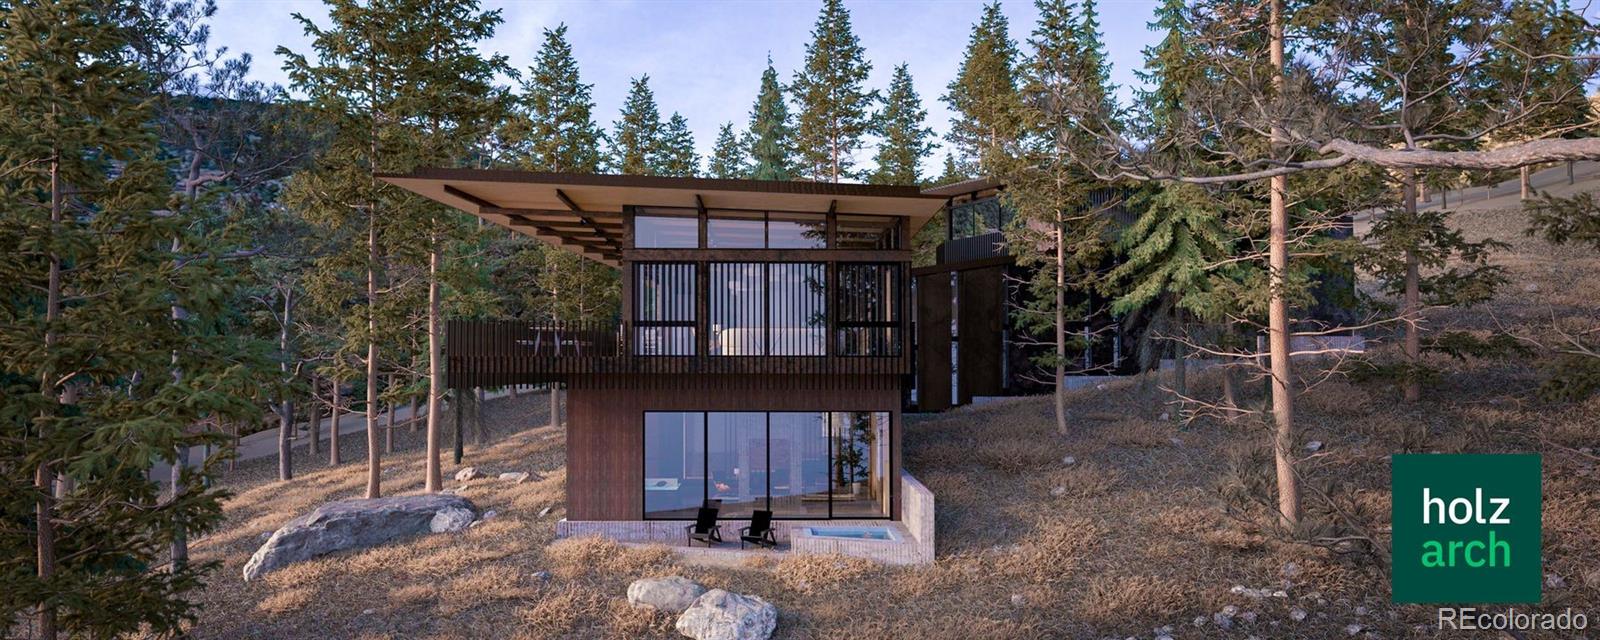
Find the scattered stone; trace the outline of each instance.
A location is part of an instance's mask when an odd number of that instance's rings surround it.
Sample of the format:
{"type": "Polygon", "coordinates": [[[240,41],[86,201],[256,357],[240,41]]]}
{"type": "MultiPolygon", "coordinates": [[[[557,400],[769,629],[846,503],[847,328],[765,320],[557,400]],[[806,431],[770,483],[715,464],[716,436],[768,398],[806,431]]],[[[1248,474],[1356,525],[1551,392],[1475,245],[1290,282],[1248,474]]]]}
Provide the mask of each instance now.
{"type": "Polygon", "coordinates": [[[1109,388],[1106,384],[1100,383],[1095,385],[1095,389],[1099,391],[1104,391],[1109,388]]]}
{"type": "Polygon", "coordinates": [[[1320,451],[1324,446],[1322,441],[1314,440],[1306,443],[1305,447],[1306,451],[1313,453],[1320,451]]]}
{"type": "Polygon", "coordinates": [[[1254,624],[1257,619],[1257,614],[1253,611],[1245,611],[1238,615],[1238,618],[1248,624],[1254,624]]]}
{"type": "Polygon", "coordinates": [[[516,484],[520,484],[526,481],[530,478],[530,474],[526,472],[507,472],[499,474],[498,479],[502,481],[508,481],[516,484]]]}
{"type": "Polygon", "coordinates": [[[1566,587],[1567,583],[1564,577],[1557,574],[1550,573],[1545,576],[1545,586],[1554,589],[1561,589],[1566,587]]]}
{"type": "Polygon", "coordinates": [[[1012,594],[1009,599],[1013,607],[1022,607],[1026,605],[1026,598],[1020,594],[1012,594]]]}
{"type": "Polygon", "coordinates": [[[1182,439],[1177,437],[1172,437],[1168,440],[1175,446],[1182,447],[1184,443],[1182,439]]]}
{"type": "Polygon", "coordinates": [[[533,578],[542,581],[547,581],[551,579],[551,573],[545,570],[535,571],[532,575],[533,578]]]}
{"type": "Polygon", "coordinates": [[[368,609],[363,609],[362,614],[365,615],[370,615],[375,614],[376,610],[372,608],[366,608],[368,609]]]}
{"type": "Polygon", "coordinates": [[[1051,489],[1050,494],[1054,497],[1061,497],[1065,496],[1067,492],[1067,488],[1064,486],[1057,486],[1051,489]]]}
{"type": "Polygon", "coordinates": [[[1347,635],[1354,636],[1359,634],[1363,629],[1362,625],[1353,623],[1348,625],[1344,629],[1347,635]]]}
{"type": "Polygon", "coordinates": [[[696,640],[767,640],[776,627],[778,613],[775,607],[759,597],[736,594],[720,589],[714,589],[704,593],[680,615],[675,624],[677,632],[696,640]]]}
{"type": "Polygon", "coordinates": [[[1541,289],[1537,283],[1528,283],[1523,286],[1523,291],[1530,293],[1538,292],[1541,289]]]}
{"type": "Polygon", "coordinates": [[[1174,627],[1171,625],[1165,625],[1154,629],[1154,632],[1160,635],[1169,635],[1174,631],[1174,627]]]}
{"type": "Polygon", "coordinates": [[[1062,461],[1064,465],[1069,466],[1075,465],[1077,461],[1074,456],[1068,455],[1063,458],[1062,461]]]}
{"type": "Polygon", "coordinates": [[[1233,624],[1233,618],[1230,616],[1223,613],[1217,613],[1212,615],[1212,622],[1222,629],[1226,630],[1232,628],[1233,624]]]}
{"type": "Polygon", "coordinates": [[[480,520],[490,520],[495,518],[498,514],[496,510],[488,510],[483,513],[480,520]]]}
{"type": "Polygon", "coordinates": [[[1158,416],[1158,420],[1163,422],[1171,420],[1169,412],[1163,412],[1158,416]]]}
{"type": "Polygon", "coordinates": [[[1583,580],[1586,585],[1592,588],[1600,588],[1600,568],[1590,569],[1583,574],[1583,580]]]}
{"type": "Polygon", "coordinates": [[[548,515],[551,511],[553,507],[551,506],[546,506],[538,512],[537,518],[542,518],[548,515]]]}
{"type": "Polygon", "coordinates": [[[630,605],[636,608],[649,608],[672,614],[684,613],[697,599],[708,591],[705,587],[691,580],[677,575],[663,578],[643,578],[633,581],[627,589],[627,598],[630,605]]]}
{"type": "Polygon", "coordinates": [[[1287,590],[1280,589],[1272,592],[1272,597],[1276,598],[1280,598],[1287,599],[1288,595],[1287,590]]]}
{"type": "Polygon", "coordinates": [[[1300,570],[1299,566],[1295,563],[1291,561],[1284,564],[1281,570],[1282,575],[1287,578],[1291,578],[1296,576],[1300,570]]]}
{"type": "Polygon", "coordinates": [[[478,477],[479,473],[476,467],[469,466],[461,469],[455,474],[454,479],[458,482],[465,482],[470,481],[478,477]]]}
{"type": "Polygon", "coordinates": [[[1238,607],[1234,605],[1226,605],[1220,612],[1225,615],[1230,617],[1238,615],[1239,611],[1238,607]]]}
{"type": "Polygon", "coordinates": [[[1173,640],[1173,636],[1166,634],[1158,634],[1155,638],[1155,640],[1173,640]]]}
{"type": "Polygon", "coordinates": [[[1353,609],[1356,616],[1364,616],[1369,613],[1369,609],[1364,606],[1358,606],[1353,609]]]}
{"type": "Polygon", "coordinates": [[[1297,607],[1291,609],[1289,613],[1290,618],[1295,621],[1298,622],[1305,620],[1307,616],[1307,611],[1297,607]]]}
{"type": "Polygon", "coordinates": [[[1207,622],[1207,618],[1204,616],[1196,616],[1193,621],[1193,626],[1198,627],[1203,627],[1207,622]]]}
{"type": "Polygon", "coordinates": [[[434,494],[339,501],[321,506],[310,513],[295,519],[273,533],[244,566],[243,577],[247,581],[289,564],[345,550],[366,548],[417,535],[440,532],[440,524],[447,530],[464,530],[476,517],[476,507],[464,498],[452,495],[434,494]]]}

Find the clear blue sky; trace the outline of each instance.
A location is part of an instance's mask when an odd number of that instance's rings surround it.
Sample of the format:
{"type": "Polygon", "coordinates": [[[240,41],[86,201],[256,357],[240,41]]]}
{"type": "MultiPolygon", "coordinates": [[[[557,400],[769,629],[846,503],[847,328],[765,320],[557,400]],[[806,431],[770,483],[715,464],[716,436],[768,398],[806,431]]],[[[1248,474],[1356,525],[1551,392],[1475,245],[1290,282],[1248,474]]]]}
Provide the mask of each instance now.
{"type": "MultiPolygon", "coordinates": [[[[609,130],[616,117],[632,77],[648,74],[664,117],[677,110],[689,120],[702,156],[708,153],[720,124],[730,121],[744,128],[769,51],[785,84],[801,62],[821,2],[814,0],[756,2],[639,0],[484,2],[485,9],[501,8],[504,21],[495,37],[481,48],[507,55],[513,66],[525,72],[542,40],[542,30],[564,22],[585,82],[594,85],[597,122],[609,130]]],[[[932,126],[942,139],[951,115],[939,98],[957,71],[972,25],[980,14],[981,1],[847,0],[854,28],[873,66],[870,86],[884,89],[895,64],[908,63],[932,126]]],[[[309,43],[290,14],[298,12],[321,24],[328,24],[322,3],[314,0],[221,0],[213,25],[213,44],[254,55],[253,76],[271,82],[287,82],[274,49],[281,44],[297,52],[310,53],[309,43]]],[[[1158,3],[1154,0],[1100,2],[1099,8],[1114,80],[1126,100],[1136,80],[1132,73],[1141,63],[1141,49],[1160,39],[1146,27],[1158,3]]],[[[1007,0],[1002,5],[1011,22],[1012,35],[1023,49],[1038,17],[1031,0],[1007,0]]],[[[935,173],[943,158],[942,149],[925,163],[925,173],[935,173]]],[[[871,147],[856,154],[858,165],[871,163],[871,147]]]]}

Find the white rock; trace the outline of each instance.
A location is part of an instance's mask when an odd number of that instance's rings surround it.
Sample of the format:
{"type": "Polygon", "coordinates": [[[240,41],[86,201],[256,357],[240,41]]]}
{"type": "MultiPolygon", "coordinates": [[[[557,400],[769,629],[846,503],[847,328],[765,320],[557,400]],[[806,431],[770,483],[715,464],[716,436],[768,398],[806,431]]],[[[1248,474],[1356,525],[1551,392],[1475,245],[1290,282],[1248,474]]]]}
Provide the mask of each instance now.
{"type": "Polygon", "coordinates": [[[452,495],[434,494],[337,501],[324,505],[278,529],[253,555],[243,569],[243,577],[247,581],[286,565],[344,550],[367,548],[409,537],[439,531],[434,525],[443,516],[446,523],[459,523],[457,530],[464,528],[476,518],[476,507],[464,498],[452,495]]]}
{"type": "Polygon", "coordinates": [[[1158,420],[1164,422],[1170,420],[1170,414],[1167,412],[1163,412],[1158,416],[1158,420]]]}
{"type": "Polygon", "coordinates": [[[1203,627],[1206,623],[1208,619],[1204,616],[1196,616],[1192,622],[1193,626],[1198,627],[1203,627]]]}
{"type": "Polygon", "coordinates": [[[1530,293],[1538,292],[1541,289],[1537,283],[1526,283],[1523,288],[1524,291],[1530,293]]]}
{"type": "Polygon", "coordinates": [[[1359,634],[1364,628],[1359,624],[1349,624],[1344,629],[1347,635],[1354,636],[1359,634]]]}
{"type": "Polygon", "coordinates": [[[507,472],[499,474],[498,479],[502,481],[508,481],[516,484],[520,484],[526,481],[530,478],[530,474],[526,472],[507,472]]]}
{"type": "Polygon", "coordinates": [[[1566,587],[1567,582],[1561,575],[1550,573],[1545,576],[1545,586],[1554,589],[1561,589],[1566,587]]]}
{"type": "Polygon", "coordinates": [[[552,508],[551,506],[546,506],[538,512],[537,517],[542,518],[546,516],[551,512],[552,508]]]}
{"type": "Polygon", "coordinates": [[[480,520],[490,520],[495,518],[498,514],[496,510],[488,510],[483,513],[480,520]]]}
{"type": "Polygon", "coordinates": [[[1369,609],[1364,606],[1358,606],[1353,609],[1356,616],[1364,616],[1369,613],[1369,609]]]}
{"type": "Polygon", "coordinates": [[[551,572],[544,570],[533,572],[532,577],[542,581],[548,581],[551,577],[551,572]]]}
{"type": "Polygon", "coordinates": [[[1221,613],[1217,613],[1212,615],[1212,622],[1224,630],[1233,628],[1233,618],[1229,615],[1221,613]]]}
{"type": "Polygon", "coordinates": [[[1017,607],[1021,607],[1026,605],[1026,600],[1024,596],[1020,594],[1011,594],[1010,599],[1011,605],[1017,607]]]}
{"type": "Polygon", "coordinates": [[[1064,486],[1057,486],[1051,489],[1050,494],[1055,497],[1060,497],[1065,496],[1067,492],[1067,488],[1064,486]]]}
{"type": "Polygon", "coordinates": [[[1314,453],[1320,451],[1324,445],[1322,441],[1317,440],[1313,440],[1306,443],[1305,448],[1308,452],[1314,453]]]}
{"type": "Polygon", "coordinates": [[[474,479],[478,477],[479,473],[476,467],[469,466],[461,469],[455,474],[454,479],[458,482],[466,482],[474,479]]]}
{"type": "Polygon", "coordinates": [[[676,619],[675,627],[680,634],[698,640],[768,640],[776,627],[778,614],[775,607],[759,597],[736,594],[719,589],[713,589],[703,594],[676,619]]]}
{"type": "Polygon", "coordinates": [[[1252,611],[1243,611],[1238,617],[1246,623],[1252,624],[1256,622],[1257,618],[1256,612],[1252,611]]]}
{"type": "Polygon", "coordinates": [[[1291,609],[1289,613],[1290,618],[1295,621],[1298,622],[1305,620],[1307,616],[1307,611],[1297,607],[1291,609]]]}
{"type": "Polygon", "coordinates": [[[1063,464],[1069,466],[1076,464],[1077,460],[1074,456],[1068,455],[1062,459],[1063,464]]]}
{"type": "Polygon", "coordinates": [[[636,608],[648,608],[674,614],[682,613],[707,591],[705,587],[691,580],[678,576],[659,578],[644,578],[633,581],[628,587],[627,598],[630,605],[636,608]]]}
{"type": "Polygon", "coordinates": [[[1221,614],[1231,617],[1237,615],[1239,612],[1239,608],[1234,605],[1227,605],[1221,609],[1221,614]]]}
{"type": "Polygon", "coordinates": [[[433,533],[440,533],[457,532],[468,528],[476,519],[476,514],[472,509],[456,508],[444,508],[435,513],[429,524],[429,530],[433,533]]]}

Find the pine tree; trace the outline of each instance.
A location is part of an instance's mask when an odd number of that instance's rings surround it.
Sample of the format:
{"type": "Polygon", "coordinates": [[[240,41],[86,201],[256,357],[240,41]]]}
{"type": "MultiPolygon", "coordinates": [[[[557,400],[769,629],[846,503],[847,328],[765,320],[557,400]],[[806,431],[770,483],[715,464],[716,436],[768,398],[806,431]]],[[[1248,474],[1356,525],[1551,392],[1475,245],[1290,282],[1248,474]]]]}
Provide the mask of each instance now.
{"type": "Polygon", "coordinates": [[[518,113],[508,131],[503,134],[514,147],[525,146],[525,150],[516,153],[523,168],[537,171],[591,173],[598,171],[603,133],[593,120],[592,84],[582,84],[576,59],[566,38],[567,26],[563,24],[544,31],[544,41],[522,86],[518,113]]]}
{"type": "Polygon", "coordinates": [[[804,175],[812,180],[837,182],[852,175],[854,153],[860,149],[863,137],[872,127],[872,108],[880,100],[877,92],[863,87],[873,68],[852,29],[849,13],[840,0],[825,0],[812,34],[813,41],[807,45],[805,66],[794,75],[791,90],[800,108],[796,130],[796,145],[804,175]]]}
{"type": "Polygon", "coordinates": [[[924,126],[927,113],[922,107],[906,63],[895,67],[883,110],[876,118],[875,129],[881,140],[875,159],[877,166],[868,181],[879,184],[916,185],[920,182],[920,162],[933,152],[932,129],[924,126]]]}
{"type": "Polygon", "coordinates": [[[331,25],[324,29],[300,14],[294,14],[311,40],[316,59],[279,47],[292,83],[336,129],[328,148],[314,168],[295,175],[285,195],[285,203],[322,228],[334,251],[317,261],[308,294],[324,312],[344,315],[344,340],[326,374],[348,380],[359,378],[365,391],[368,465],[367,498],[381,495],[378,395],[381,382],[380,341],[409,326],[414,304],[387,290],[388,270],[401,262],[426,269],[429,385],[427,490],[440,490],[438,407],[442,393],[442,338],[441,259],[452,234],[465,233],[460,215],[376,179],[378,173],[460,163],[504,116],[506,98],[493,84],[494,75],[507,71],[504,56],[480,57],[474,45],[490,37],[501,20],[498,11],[480,12],[476,1],[384,0],[362,4],[353,0],[329,0],[331,25]],[[345,363],[352,361],[363,365],[358,373],[345,363]]]}
{"type": "Polygon", "coordinates": [[[744,179],[751,173],[744,143],[734,132],[732,122],[723,125],[720,129],[708,162],[707,172],[710,177],[725,179],[744,179]]]}
{"type": "Polygon", "coordinates": [[[0,403],[0,465],[8,474],[0,505],[9,526],[0,527],[0,553],[9,561],[2,606],[9,626],[33,611],[35,638],[181,634],[195,612],[186,595],[214,565],[179,562],[157,571],[171,540],[206,533],[221,523],[220,493],[205,486],[206,467],[179,470],[183,483],[168,496],[149,476],[153,462],[177,463],[176,451],[220,440],[191,428],[204,420],[253,420],[261,415],[249,390],[269,381],[265,360],[220,332],[237,284],[219,258],[229,250],[202,201],[175,197],[170,165],[162,160],[155,128],[155,94],[165,81],[154,57],[174,54],[195,42],[193,23],[204,11],[146,13],[140,3],[65,0],[9,5],[0,21],[0,77],[9,95],[0,105],[0,270],[0,403]]]}
{"type": "Polygon", "coordinates": [[[959,154],[963,173],[970,175],[992,173],[990,154],[1000,153],[1002,148],[1016,133],[1017,113],[1020,108],[1016,69],[1018,54],[1016,44],[1009,38],[1009,24],[998,1],[984,6],[979,22],[975,24],[960,69],[942,99],[955,113],[947,138],[959,154]]]}
{"type": "Polygon", "coordinates": [[[748,147],[751,157],[751,167],[750,178],[758,180],[791,180],[795,174],[794,144],[795,140],[787,104],[778,80],[778,75],[769,54],[766,68],[763,73],[757,98],[751,110],[748,147]]]}
{"type": "Polygon", "coordinates": [[[695,149],[693,136],[685,118],[675,111],[663,128],[655,161],[657,175],[680,177],[693,177],[698,173],[699,161],[695,149]]]}
{"type": "MultiPolygon", "coordinates": [[[[1096,57],[1084,47],[1085,40],[1066,0],[1037,0],[1040,17],[1029,43],[1033,51],[1022,71],[1022,107],[1019,113],[1020,133],[1003,162],[1001,174],[1008,187],[1005,195],[1019,222],[1006,232],[1020,265],[1035,267],[1029,286],[1031,302],[1016,316],[1021,329],[1033,335],[1053,334],[1052,351],[1036,363],[1054,369],[1055,411],[1058,432],[1067,433],[1064,376],[1073,344],[1065,329],[1069,318],[1082,317],[1085,310],[1069,301],[1070,290],[1087,291],[1093,283],[1093,270],[1104,256],[1103,234],[1105,216],[1085,203],[1098,184],[1082,171],[1074,158],[1091,144],[1079,126],[1082,105],[1104,103],[1083,101],[1084,96],[1109,91],[1082,86],[1107,75],[1096,57]]],[[[1109,119],[1110,113],[1094,113],[1092,117],[1109,119]]]]}
{"type": "Polygon", "coordinates": [[[652,175],[659,167],[657,161],[658,153],[662,146],[663,126],[653,93],[649,86],[649,76],[645,75],[631,81],[631,87],[622,109],[620,119],[614,123],[611,138],[611,155],[610,162],[612,169],[622,174],[641,175],[652,175]]]}
{"type": "Polygon", "coordinates": [[[971,178],[967,173],[963,171],[957,163],[953,154],[947,152],[945,158],[940,176],[934,179],[932,185],[942,185],[951,184],[969,179],[971,178]]]}

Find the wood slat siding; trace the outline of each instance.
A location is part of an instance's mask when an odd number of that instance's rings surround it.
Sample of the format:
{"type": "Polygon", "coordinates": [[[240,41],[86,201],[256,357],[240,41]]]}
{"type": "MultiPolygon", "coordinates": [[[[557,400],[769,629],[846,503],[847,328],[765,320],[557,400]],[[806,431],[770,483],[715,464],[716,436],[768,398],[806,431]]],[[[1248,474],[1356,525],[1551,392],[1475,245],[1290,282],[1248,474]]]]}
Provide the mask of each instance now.
{"type": "Polygon", "coordinates": [[[917,385],[917,407],[919,411],[943,411],[951,407],[951,279],[949,273],[938,273],[917,278],[917,385]]]}
{"type": "MultiPolygon", "coordinates": [[[[643,415],[645,411],[880,411],[891,413],[891,476],[898,479],[901,468],[901,427],[899,378],[892,376],[793,376],[789,377],[717,376],[685,382],[680,376],[585,376],[572,379],[568,393],[569,421],[567,437],[567,519],[577,521],[639,520],[643,518],[643,415]],[[621,394],[614,390],[617,377],[630,391],[621,394]],[[815,378],[843,378],[844,385],[815,378]]],[[[892,518],[900,519],[899,495],[892,507],[892,518]]]]}
{"type": "Polygon", "coordinates": [[[960,272],[959,312],[959,365],[958,374],[962,404],[970,402],[973,396],[999,396],[1003,391],[1002,370],[1002,328],[1005,287],[1002,266],[960,272]]]}

